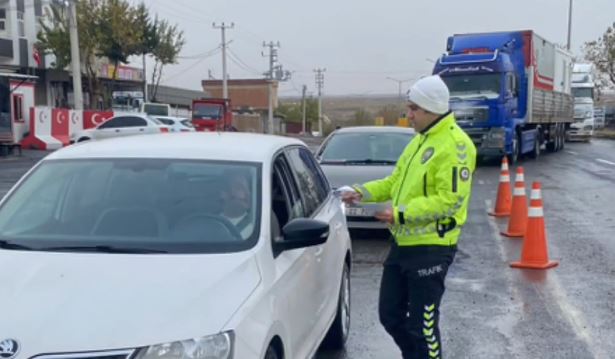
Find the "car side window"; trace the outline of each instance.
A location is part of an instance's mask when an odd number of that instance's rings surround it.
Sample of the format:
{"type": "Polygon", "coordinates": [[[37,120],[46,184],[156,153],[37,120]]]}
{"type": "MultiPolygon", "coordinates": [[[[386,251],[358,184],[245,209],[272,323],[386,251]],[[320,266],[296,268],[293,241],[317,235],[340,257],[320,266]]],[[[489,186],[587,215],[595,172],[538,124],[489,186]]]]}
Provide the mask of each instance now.
{"type": "Polygon", "coordinates": [[[272,182],[272,211],[276,218],[278,226],[280,230],[292,219],[297,218],[304,217],[303,204],[299,192],[285,158],[284,155],[279,155],[274,162],[272,182]]]}
{"type": "Polygon", "coordinates": [[[131,116],[126,118],[124,127],[144,127],[148,125],[146,120],[142,118],[133,116],[131,116]]]}
{"type": "Polygon", "coordinates": [[[115,117],[110,119],[98,127],[100,129],[106,129],[115,128],[126,127],[126,121],[127,117],[123,116],[121,117],[115,117]]]}
{"type": "Polygon", "coordinates": [[[301,188],[301,197],[302,195],[305,211],[305,216],[311,216],[320,206],[326,199],[328,195],[329,189],[328,183],[319,169],[312,155],[307,149],[296,147],[288,150],[287,154],[299,188],[301,188]]]}

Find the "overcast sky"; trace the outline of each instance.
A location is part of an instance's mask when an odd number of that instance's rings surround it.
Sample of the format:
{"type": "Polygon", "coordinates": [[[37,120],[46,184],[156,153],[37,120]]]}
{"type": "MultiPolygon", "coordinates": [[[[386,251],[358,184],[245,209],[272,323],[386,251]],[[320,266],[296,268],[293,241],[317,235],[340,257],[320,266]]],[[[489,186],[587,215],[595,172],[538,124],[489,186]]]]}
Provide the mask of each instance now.
{"type": "MultiPolygon", "coordinates": [[[[221,78],[221,55],[219,51],[208,57],[221,43],[220,30],[212,29],[212,22],[234,22],[235,27],[227,32],[227,41],[231,41],[228,68],[230,78],[260,78],[268,66],[268,59],[261,55],[263,41],[280,41],[279,58],[285,69],[293,72],[292,80],[281,85],[280,96],[298,96],[304,83],[312,93],[316,90],[313,68],[326,68],[324,93],[329,95],[352,94],[358,95],[377,94],[397,94],[399,85],[386,77],[404,80],[430,73],[433,65],[427,59],[436,59],[444,52],[447,36],[456,33],[531,29],[552,42],[566,44],[569,0],[382,0],[376,1],[352,0],[144,0],[153,12],[184,29],[186,41],[179,64],[165,68],[163,79],[165,85],[201,90],[201,80],[208,78],[208,70],[216,78],[221,78]]],[[[580,55],[583,42],[598,39],[615,20],[615,0],[574,0],[572,50],[576,55],[580,55]]],[[[404,91],[410,85],[407,81],[403,85],[404,91]]],[[[131,65],[140,67],[140,61],[131,65]]],[[[142,0],[129,0],[134,4],[142,0]]]]}

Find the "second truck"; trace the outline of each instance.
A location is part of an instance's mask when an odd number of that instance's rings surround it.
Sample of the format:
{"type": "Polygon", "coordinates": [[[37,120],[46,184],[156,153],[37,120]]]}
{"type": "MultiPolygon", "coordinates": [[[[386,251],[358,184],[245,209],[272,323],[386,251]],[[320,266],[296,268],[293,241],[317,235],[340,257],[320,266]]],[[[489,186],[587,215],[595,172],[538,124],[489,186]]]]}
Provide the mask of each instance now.
{"type": "Polygon", "coordinates": [[[537,158],[542,150],[558,151],[564,148],[566,131],[573,119],[573,101],[571,90],[572,57],[570,53],[529,30],[519,31],[452,35],[447,42],[447,52],[437,61],[433,72],[440,75],[450,90],[450,106],[459,124],[468,134],[476,145],[479,157],[500,156],[506,155],[513,164],[524,154],[537,158]]]}

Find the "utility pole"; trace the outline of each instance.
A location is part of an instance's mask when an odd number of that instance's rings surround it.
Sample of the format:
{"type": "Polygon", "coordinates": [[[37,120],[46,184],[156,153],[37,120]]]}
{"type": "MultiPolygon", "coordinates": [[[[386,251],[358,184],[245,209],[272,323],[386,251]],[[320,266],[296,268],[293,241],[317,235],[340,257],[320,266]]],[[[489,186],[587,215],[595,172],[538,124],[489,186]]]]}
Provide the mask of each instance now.
{"type": "Polygon", "coordinates": [[[273,83],[283,81],[290,79],[290,71],[284,71],[282,65],[278,63],[278,50],[280,47],[279,41],[277,42],[270,41],[269,43],[263,42],[263,47],[269,48],[269,55],[262,54],[269,57],[269,70],[263,74],[268,81],[268,100],[269,104],[268,109],[268,115],[267,132],[270,134],[274,134],[273,112],[273,83]]]}
{"type": "Polygon", "coordinates": [[[223,85],[223,98],[228,100],[228,87],[227,82],[228,78],[227,69],[226,54],[226,50],[227,46],[225,33],[227,29],[234,29],[234,22],[227,26],[223,21],[220,26],[215,24],[217,23],[213,23],[213,28],[217,29],[221,29],[222,49],[223,85]]]}
{"type": "Polygon", "coordinates": [[[302,90],[302,132],[304,136],[306,132],[306,96],[307,86],[305,85],[303,85],[302,90]]]}
{"type": "Polygon", "coordinates": [[[574,0],[570,0],[569,3],[569,12],[568,25],[568,29],[567,48],[569,52],[571,49],[571,41],[572,21],[573,1],[574,0]]]}
{"type": "Polygon", "coordinates": [[[315,78],[316,80],[316,85],[318,89],[318,114],[319,136],[323,138],[323,133],[322,98],[322,89],[324,86],[324,73],[326,70],[326,68],[320,68],[313,70],[316,74],[315,78]]]}
{"type": "Polygon", "coordinates": [[[74,100],[74,110],[83,110],[83,100],[80,56],[77,26],[77,21],[76,0],[69,1],[65,1],[63,5],[68,6],[69,14],[69,20],[70,44],[71,50],[71,60],[72,76],[74,100]]]}

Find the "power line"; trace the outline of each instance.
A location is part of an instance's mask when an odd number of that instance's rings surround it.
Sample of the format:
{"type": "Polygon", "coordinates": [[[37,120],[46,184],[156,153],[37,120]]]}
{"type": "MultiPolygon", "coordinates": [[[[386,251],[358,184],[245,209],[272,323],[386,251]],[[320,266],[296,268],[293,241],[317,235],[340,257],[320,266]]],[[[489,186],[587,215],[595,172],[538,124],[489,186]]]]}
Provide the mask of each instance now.
{"type": "Polygon", "coordinates": [[[205,52],[199,54],[193,55],[178,56],[177,58],[180,59],[198,59],[205,58],[209,57],[218,52],[221,48],[221,46],[219,46],[215,48],[205,52]]]}
{"type": "Polygon", "coordinates": [[[232,60],[239,66],[250,72],[260,75],[262,74],[262,72],[252,67],[245,62],[230,48],[228,48],[229,54],[232,60]]]}
{"type": "Polygon", "coordinates": [[[200,59],[193,64],[179,72],[176,73],[172,75],[166,75],[162,78],[172,77],[176,77],[181,75],[192,69],[207,59],[217,54],[219,50],[219,48],[214,52],[209,55],[210,56],[200,58],[200,59]]]}

